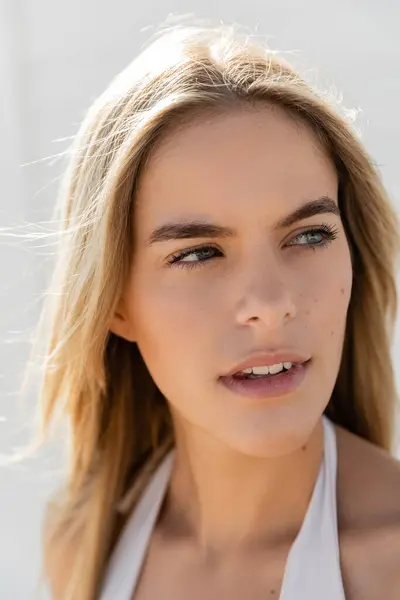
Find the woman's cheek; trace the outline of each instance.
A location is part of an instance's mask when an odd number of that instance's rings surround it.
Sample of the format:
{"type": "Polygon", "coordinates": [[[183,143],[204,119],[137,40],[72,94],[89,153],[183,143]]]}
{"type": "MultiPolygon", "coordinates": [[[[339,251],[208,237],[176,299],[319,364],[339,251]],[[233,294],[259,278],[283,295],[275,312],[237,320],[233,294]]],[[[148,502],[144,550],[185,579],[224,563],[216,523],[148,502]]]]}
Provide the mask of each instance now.
{"type": "Polygon", "coordinates": [[[332,268],[327,270],[327,275],[324,280],[320,285],[314,296],[313,303],[313,311],[320,329],[321,333],[331,338],[338,337],[342,339],[343,337],[351,294],[352,284],[351,272],[344,269],[332,268]]]}

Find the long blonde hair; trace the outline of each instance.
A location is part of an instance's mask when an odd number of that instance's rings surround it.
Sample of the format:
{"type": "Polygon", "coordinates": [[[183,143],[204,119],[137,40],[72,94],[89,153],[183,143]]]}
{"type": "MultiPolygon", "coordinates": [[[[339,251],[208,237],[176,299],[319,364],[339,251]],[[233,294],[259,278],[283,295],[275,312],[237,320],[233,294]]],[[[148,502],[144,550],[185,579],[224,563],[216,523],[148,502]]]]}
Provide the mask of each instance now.
{"type": "Polygon", "coordinates": [[[107,560],[120,528],[117,508],[127,490],[133,488],[132,503],[147,479],[174,441],[167,403],[155,387],[136,346],[110,333],[110,323],[127,277],[132,254],[132,222],[136,187],[140,172],[157,140],[173,125],[201,112],[222,112],[243,104],[269,102],[280,106],[305,123],[316,133],[337,167],[340,185],[340,208],[351,251],[354,275],[342,361],[334,392],[325,413],[338,424],[387,450],[392,450],[395,416],[396,394],[390,347],[396,312],[395,263],[399,248],[399,234],[396,216],[388,200],[378,174],[346,119],[277,55],[228,27],[178,27],[163,34],[121,73],[90,108],[71,148],[71,157],[60,193],[58,208],[62,224],[58,261],[39,325],[38,343],[45,343],[42,386],[40,393],[42,432],[46,434],[55,412],[66,413],[69,425],[69,469],[65,488],[58,500],[57,516],[50,548],[63,547],[72,537],[78,541],[70,582],[68,599],[96,600],[107,560]]]}

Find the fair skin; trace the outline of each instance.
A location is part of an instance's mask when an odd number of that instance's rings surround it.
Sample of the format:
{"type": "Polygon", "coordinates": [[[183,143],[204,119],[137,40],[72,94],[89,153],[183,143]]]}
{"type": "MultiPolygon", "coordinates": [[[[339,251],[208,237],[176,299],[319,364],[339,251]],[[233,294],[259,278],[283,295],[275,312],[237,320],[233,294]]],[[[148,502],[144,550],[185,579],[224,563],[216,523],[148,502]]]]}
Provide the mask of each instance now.
{"type": "MultiPolygon", "coordinates": [[[[287,555],[303,521],[320,466],[323,440],[321,416],[330,399],[339,367],[352,284],[352,268],[349,248],[338,208],[338,181],[334,167],[312,133],[280,110],[266,107],[237,110],[223,115],[195,121],[171,132],[155,149],[142,176],[135,205],[134,250],[131,272],[111,329],[120,336],[137,343],[153,379],[169,403],[176,433],[176,458],[170,487],[150,544],[134,599],[222,600],[279,598],[287,555]],[[309,360],[305,376],[295,389],[276,397],[251,399],[226,388],[219,378],[246,359],[294,354],[309,360]],[[221,228],[213,232],[187,230],[189,221],[221,228]],[[189,237],[176,239],[183,222],[189,237]]],[[[348,599],[397,598],[400,549],[400,469],[396,461],[366,442],[338,427],[338,509],[342,574],[348,599]]]]}

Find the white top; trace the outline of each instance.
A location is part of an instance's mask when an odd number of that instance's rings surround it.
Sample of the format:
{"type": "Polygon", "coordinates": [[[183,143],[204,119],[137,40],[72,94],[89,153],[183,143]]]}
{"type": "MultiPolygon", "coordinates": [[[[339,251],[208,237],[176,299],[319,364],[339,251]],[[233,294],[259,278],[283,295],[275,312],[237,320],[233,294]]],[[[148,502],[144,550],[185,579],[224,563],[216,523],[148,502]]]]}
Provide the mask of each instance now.
{"type": "MultiPolygon", "coordinates": [[[[279,600],[345,600],[344,591],[340,567],[337,519],[336,485],[337,463],[336,433],[333,425],[324,415],[324,457],[302,527],[290,550],[287,561],[279,600]]],[[[172,470],[174,453],[172,450],[158,467],[128,521],[111,557],[99,600],[130,600],[136,587],[154,526],[166,492],[172,470]]]]}

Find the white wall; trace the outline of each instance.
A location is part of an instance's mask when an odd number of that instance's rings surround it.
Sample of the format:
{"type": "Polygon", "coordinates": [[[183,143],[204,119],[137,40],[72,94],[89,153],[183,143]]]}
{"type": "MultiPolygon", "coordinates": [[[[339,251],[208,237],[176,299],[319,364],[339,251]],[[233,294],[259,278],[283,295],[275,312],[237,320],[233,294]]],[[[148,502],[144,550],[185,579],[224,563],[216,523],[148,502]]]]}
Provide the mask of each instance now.
{"type": "MultiPolygon", "coordinates": [[[[200,17],[239,23],[270,37],[270,44],[280,49],[299,51],[292,58],[301,68],[317,68],[320,80],[335,84],[344,93],[345,105],[363,109],[360,121],[365,143],[382,170],[387,185],[396,203],[400,208],[400,179],[398,171],[400,84],[399,68],[400,62],[400,5],[397,0],[337,0],[329,3],[316,0],[256,0],[215,2],[209,0],[138,2],[123,0],[69,0],[65,2],[50,0],[0,0],[0,228],[49,218],[61,166],[60,162],[41,160],[65,150],[66,142],[57,140],[73,135],[87,107],[113,76],[130,61],[150,33],[170,14],[192,13],[200,17]]],[[[51,250],[25,249],[21,243],[11,239],[0,244],[0,456],[27,441],[34,397],[33,391],[23,414],[17,405],[17,390],[28,347],[27,336],[36,316],[51,250]]],[[[57,459],[48,453],[14,468],[0,469],[0,599],[23,600],[32,598],[39,562],[39,527],[43,503],[56,479],[57,459]]],[[[396,357],[400,357],[399,336],[395,348],[396,357]]]]}

